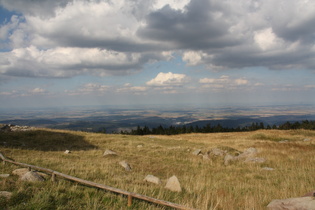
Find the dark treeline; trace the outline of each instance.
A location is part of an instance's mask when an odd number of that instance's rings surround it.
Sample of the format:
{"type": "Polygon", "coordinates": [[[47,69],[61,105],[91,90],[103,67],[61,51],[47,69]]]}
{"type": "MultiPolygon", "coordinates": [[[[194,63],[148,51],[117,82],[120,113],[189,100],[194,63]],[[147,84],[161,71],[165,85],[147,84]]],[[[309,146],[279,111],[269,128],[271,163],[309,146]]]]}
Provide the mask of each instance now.
{"type": "Polygon", "coordinates": [[[146,126],[142,127],[138,126],[137,129],[129,131],[121,131],[121,134],[138,135],[151,135],[149,134],[158,135],[172,135],[190,133],[207,133],[230,132],[236,132],[253,131],[261,129],[276,129],[283,130],[298,129],[302,129],[315,130],[315,121],[304,120],[300,122],[295,122],[293,123],[288,121],[285,123],[278,126],[274,125],[270,126],[270,125],[265,126],[263,122],[257,123],[253,123],[249,126],[232,128],[224,127],[219,124],[212,126],[208,124],[202,127],[196,126],[171,126],[167,127],[159,126],[155,128],[150,129],[150,128],[146,126]]]}

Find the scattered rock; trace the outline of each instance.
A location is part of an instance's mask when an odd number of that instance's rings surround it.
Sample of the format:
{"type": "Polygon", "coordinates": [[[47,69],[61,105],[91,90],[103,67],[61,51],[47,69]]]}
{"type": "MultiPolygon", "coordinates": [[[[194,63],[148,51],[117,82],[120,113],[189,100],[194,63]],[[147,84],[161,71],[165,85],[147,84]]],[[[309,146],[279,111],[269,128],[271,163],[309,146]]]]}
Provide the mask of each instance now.
{"type": "Polygon", "coordinates": [[[137,145],[137,148],[142,148],[144,146],[142,145],[137,145]]]}
{"type": "Polygon", "coordinates": [[[156,184],[161,184],[161,180],[159,178],[152,175],[147,175],[144,180],[145,181],[150,182],[156,184]]]}
{"type": "Polygon", "coordinates": [[[229,154],[225,154],[227,155],[224,157],[224,165],[228,165],[233,161],[237,159],[233,156],[229,154]]]}
{"type": "Polygon", "coordinates": [[[0,129],[1,132],[13,132],[28,131],[33,130],[33,128],[28,126],[21,126],[15,125],[7,124],[3,126],[0,129]]]}
{"type": "Polygon", "coordinates": [[[223,156],[227,153],[226,152],[218,148],[214,148],[210,150],[209,153],[214,155],[217,156],[223,156]]]}
{"type": "Polygon", "coordinates": [[[69,150],[67,150],[63,153],[68,154],[72,152],[69,150]]]}
{"type": "Polygon", "coordinates": [[[266,160],[264,158],[254,157],[250,157],[248,158],[243,162],[250,163],[264,163],[266,160]]]}
{"type": "Polygon", "coordinates": [[[306,142],[307,141],[311,141],[311,139],[305,138],[307,139],[302,140],[306,142]]]}
{"type": "Polygon", "coordinates": [[[178,179],[175,175],[173,176],[168,179],[166,184],[165,187],[167,189],[174,192],[181,192],[182,190],[178,179]]]}
{"type": "Polygon", "coordinates": [[[4,191],[0,191],[0,197],[3,197],[8,200],[12,197],[12,192],[4,191]]]}
{"type": "Polygon", "coordinates": [[[273,168],[267,167],[263,167],[262,170],[271,171],[276,170],[273,168]]]}
{"type": "Polygon", "coordinates": [[[30,171],[26,168],[19,168],[21,169],[16,169],[11,172],[13,173],[11,174],[16,175],[20,177],[24,175],[28,172],[30,171]]]}
{"type": "Polygon", "coordinates": [[[280,200],[274,200],[270,202],[267,206],[268,209],[271,210],[315,210],[315,199],[312,197],[299,197],[297,198],[292,198],[280,200]]]}
{"type": "Polygon", "coordinates": [[[279,141],[279,143],[286,143],[290,141],[287,140],[283,140],[279,141]]]}
{"type": "Polygon", "coordinates": [[[120,161],[119,164],[127,171],[131,171],[131,168],[129,164],[124,160],[125,161],[120,161]]]}
{"type": "Polygon", "coordinates": [[[211,160],[208,154],[204,154],[203,156],[202,154],[203,160],[207,160],[205,161],[210,160],[211,160]]]}
{"type": "Polygon", "coordinates": [[[30,171],[28,172],[21,177],[20,176],[20,180],[25,181],[31,182],[44,181],[45,179],[37,173],[33,171],[30,171]]]}
{"type": "Polygon", "coordinates": [[[0,174],[0,178],[6,178],[10,176],[10,174],[0,174]]]}
{"type": "Polygon", "coordinates": [[[196,149],[192,154],[197,156],[197,155],[201,154],[201,149],[196,149]]]}
{"type": "Polygon", "coordinates": [[[246,159],[250,157],[252,157],[256,155],[257,153],[257,149],[252,147],[245,150],[245,151],[238,156],[237,155],[237,159],[244,159],[242,158],[246,159]]]}
{"type": "Polygon", "coordinates": [[[117,154],[117,153],[111,150],[107,149],[107,151],[106,149],[103,155],[104,156],[116,156],[117,154]]]}

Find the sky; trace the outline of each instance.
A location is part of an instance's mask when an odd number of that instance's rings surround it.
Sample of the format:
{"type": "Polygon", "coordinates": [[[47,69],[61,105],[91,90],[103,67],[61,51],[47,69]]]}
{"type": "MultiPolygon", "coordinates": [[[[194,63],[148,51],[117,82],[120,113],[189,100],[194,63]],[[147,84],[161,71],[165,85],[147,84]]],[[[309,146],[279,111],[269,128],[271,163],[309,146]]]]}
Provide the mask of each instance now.
{"type": "Polygon", "coordinates": [[[60,106],[162,104],[197,104],[221,105],[240,104],[245,105],[286,104],[315,104],[315,1],[307,0],[121,0],[0,0],[0,108],[27,107],[51,107],[60,106]]]}

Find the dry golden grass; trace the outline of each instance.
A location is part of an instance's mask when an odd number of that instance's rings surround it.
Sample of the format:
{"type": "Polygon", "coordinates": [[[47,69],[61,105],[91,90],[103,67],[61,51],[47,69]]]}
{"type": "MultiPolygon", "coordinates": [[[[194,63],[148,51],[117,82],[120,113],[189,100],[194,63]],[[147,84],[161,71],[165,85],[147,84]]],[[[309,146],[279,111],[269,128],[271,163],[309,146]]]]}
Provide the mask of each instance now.
{"type": "MultiPolygon", "coordinates": [[[[170,136],[128,136],[42,129],[42,130],[23,133],[13,133],[0,134],[0,146],[6,141],[6,146],[1,146],[0,151],[6,156],[22,162],[52,169],[67,174],[110,186],[164,200],[185,205],[199,209],[265,209],[267,204],[273,199],[277,199],[300,196],[314,189],[315,178],[314,174],[315,150],[315,131],[297,130],[286,131],[272,130],[261,130],[253,132],[201,134],[190,134],[170,136]],[[205,161],[199,156],[192,155],[193,149],[201,149],[204,153],[214,147],[243,151],[247,148],[254,147],[260,152],[257,156],[267,159],[265,163],[254,163],[235,162],[227,166],[223,165],[223,158],[214,158],[210,161],[205,161]],[[175,174],[181,183],[183,190],[180,194],[164,190],[165,180],[175,174]],[[144,182],[144,177],[150,173],[162,179],[164,185],[160,186],[144,182]],[[132,168],[132,172],[127,172],[117,163],[122,160],[129,162],[132,168]],[[117,152],[119,156],[111,157],[103,157],[103,153],[107,148],[117,152]],[[272,167],[275,171],[264,171],[262,167],[272,167]],[[71,154],[63,154],[66,149],[72,150],[71,154]],[[288,140],[288,143],[280,143],[281,140],[288,140]],[[312,141],[302,141],[308,138],[312,141]],[[144,145],[140,149],[137,145],[144,145]]],[[[61,180],[58,184],[48,182],[33,185],[17,182],[15,177],[6,180],[1,180],[0,190],[13,190],[17,198],[21,193],[29,196],[29,210],[37,203],[59,209],[126,209],[126,198],[102,191],[78,185],[61,180]],[[27,193],[27,189],[32,189],[31,193],[27,193]],[[35,192],[37,196],[29,195],[35,192]]],[[[131,209],[167,209],[160,206],[156,206],[142,201],[135,201],[131,209]]],[[[8,173],[16,167],[7,164],[1,168],[0,173],[8,173]]],[[[13,208],[22,209],[20,201],[16,205],[4,204],[13,208]]]]}

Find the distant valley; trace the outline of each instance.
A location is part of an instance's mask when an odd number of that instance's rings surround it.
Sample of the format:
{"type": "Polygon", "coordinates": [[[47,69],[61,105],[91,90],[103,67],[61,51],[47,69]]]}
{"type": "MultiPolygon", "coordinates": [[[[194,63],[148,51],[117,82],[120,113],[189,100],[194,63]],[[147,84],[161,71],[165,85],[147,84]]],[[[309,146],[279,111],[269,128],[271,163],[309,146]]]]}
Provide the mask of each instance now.
{"type": "Polygon", "coordinates": [[[224,127],[232,128],[249,126],[253,123],[263,123],[270,126],[282,124],[288,121],[293,122],[307,120],[315,120],[315,106],[309,105],[273,106],[224,106],[218,107],[196,106],[183,106],[179,107],[173,106],[157,106],[119,107],[102,106],[94,107],[69,107],[16,110],[0,110],[0,123],[5,124],[25,125],[30,126],[60,129],[76,130],[92,132],[118,133],[121,131],[127,131],[134,129],[138,126],[146,126],[150,128],[161,126],[165,127],[174,126],[197,126],[201,127],[210,124],[213,126],[219,124],[224,127]]]}

